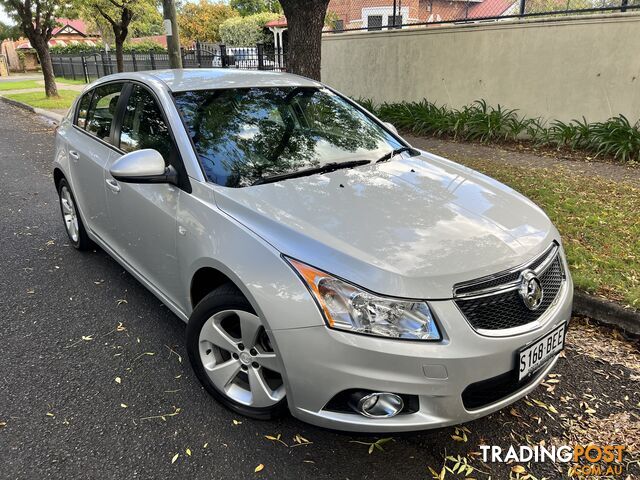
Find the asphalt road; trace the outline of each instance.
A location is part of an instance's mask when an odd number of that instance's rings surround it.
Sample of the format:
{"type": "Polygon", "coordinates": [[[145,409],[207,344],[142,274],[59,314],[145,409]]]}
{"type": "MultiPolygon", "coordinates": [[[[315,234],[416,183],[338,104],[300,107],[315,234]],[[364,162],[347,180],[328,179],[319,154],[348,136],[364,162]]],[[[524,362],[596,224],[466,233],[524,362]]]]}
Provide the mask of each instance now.
{"type": "MultiPolygon", "coordinates": [[[[629,411],[637,413],[640,402],[637,372],[578,351],[571,343],[556,369],[556,381],[537,390],[533,396],[544,405],[555,404],[557,415],[529,399],[518,402],[514,407],[467,425],[467,442],[453,440],[454,428],[394,436],[380,449],[368,454],[369,444],[378,437],[349,435],[312,427],[289,417],[273,422],[261,422],[235,416],[207,396],[191,371],[184,348],[185,325],[101,250],[83,254],[69,247],[60,217],[50,169],[54,140],[52,126],[41,118],[0,102],[0,255],[0,478],[203,478],[431,478],[429,467],[440,471],[447,455],[460,455],[494,478],[508,478],[511,467],[499,464],[482,465],[473,454],[482,442],[500,445],[568,437],[565,420],[586,416],[582,402],[586,394],[598,418],[606,419],[629,411]],[[297,446],[294,436],[302,436],[312,443],[297,446]],[[266,435],[280,438],[284,443],[267,439],[266,435]]],[[[524,465],[539,477],[558,478],[552,465],[524,465]]],[[[486,478],[486,474],[474,472],[471,477],[486,478]]]]}

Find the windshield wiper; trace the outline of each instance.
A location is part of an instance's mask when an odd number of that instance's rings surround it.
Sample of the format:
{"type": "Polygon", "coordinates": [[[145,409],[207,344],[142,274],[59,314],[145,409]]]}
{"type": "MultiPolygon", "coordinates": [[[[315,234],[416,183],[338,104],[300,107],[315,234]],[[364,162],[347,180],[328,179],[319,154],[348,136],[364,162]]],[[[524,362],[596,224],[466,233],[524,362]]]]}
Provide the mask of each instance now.
{"type": "Polygon", "coordinates": [[[418,155],[420,153],[416,149],[407,146],[403,146],[395,149],[381,157],[376,163],[379,163],[387,161],[391,159],[395,156],[403,152],[410,152],[412,156],[418,155]]]}
{"type": "Polygon", "coordinates": [[[299,170],[294,172],[278,174],[261,178],[252,183],[252,185],[257,185],[276,182],[281,180],[302,177],[322,173],[327,173],[342,169],[355,167],[371,163],[369,160],[352,160],[354,161],[336,162],[332,162],[316,167],[299,170]]]}

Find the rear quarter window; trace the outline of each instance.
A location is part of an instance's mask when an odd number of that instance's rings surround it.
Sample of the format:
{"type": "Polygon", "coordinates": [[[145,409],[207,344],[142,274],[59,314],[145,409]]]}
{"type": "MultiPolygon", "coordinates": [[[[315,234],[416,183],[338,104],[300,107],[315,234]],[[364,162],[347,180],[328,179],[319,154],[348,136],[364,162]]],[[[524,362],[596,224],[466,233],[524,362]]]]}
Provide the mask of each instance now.
{"type": "Polygon", "coordinates": [[[118,102],[123,85],[120,83],[115,84],[109,84],[102,86],[96,88],[92,97],[86,119],[85,130],[103,141],[109,141],[112,125],[116,112],[118,102]]]}
{"type": "Polygon", "coordinates": [[[78,111],[76,121],[76,125],[81,128],[85,130],[87,117],[90,105],[91,100],[93,95],[93,91],[90,91],[82,96],[79,102],[78,107],[78,111]]]}

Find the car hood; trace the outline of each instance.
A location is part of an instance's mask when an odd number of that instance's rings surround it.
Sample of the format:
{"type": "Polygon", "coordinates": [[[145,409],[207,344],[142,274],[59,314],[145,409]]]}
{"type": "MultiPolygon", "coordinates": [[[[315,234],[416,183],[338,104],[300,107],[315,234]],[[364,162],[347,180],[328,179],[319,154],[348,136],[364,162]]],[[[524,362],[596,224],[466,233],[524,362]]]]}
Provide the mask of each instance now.
{"type": "Polygon", "coordinates": [[[504,185],[477,172],[423,151],[419,156],[402,155],[394,161],[238,189],[216,187],[215,196],[219,208],[243,224],[283,253],[378,293],[400,297],[433,299],[451,298],[453,284],[498,272],[530,260],[548,247],[558,234],[544,212],[529,200],[504,185]]]}

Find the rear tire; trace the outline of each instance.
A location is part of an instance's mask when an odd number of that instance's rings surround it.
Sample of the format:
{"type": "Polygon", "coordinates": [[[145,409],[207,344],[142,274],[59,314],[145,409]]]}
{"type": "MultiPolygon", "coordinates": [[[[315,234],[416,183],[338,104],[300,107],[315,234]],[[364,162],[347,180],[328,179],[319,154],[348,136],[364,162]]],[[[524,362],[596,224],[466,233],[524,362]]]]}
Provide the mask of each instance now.
{"type": "Polygon", "coordinates": [[[280,362],[260,319],[242,293],[233,284],[225,284],[212,291],[198,303],[191,316],[187,328],[187,350],[192,367],[196,375],[207,391],[219,402],[232,411],[254,419],[267,420],[278,418],[287,412],[287,406],[280,362]]]}
{"type": "Polygon", "coordinates": [[[89,250],[92,246],[92,242],[88,236],[78,211],[75,198],[67,181],[63,177],[58,184],[59,203],[66,232],[71,243],[75,248],[82,251],[89,250]]]}

